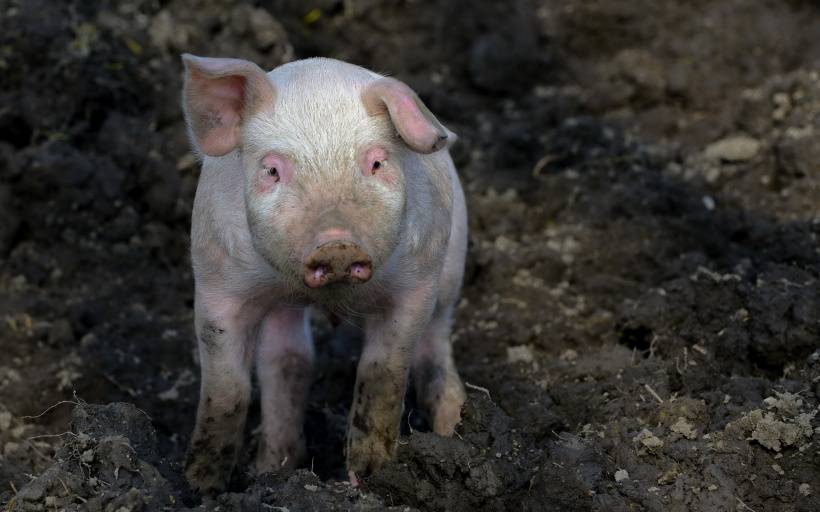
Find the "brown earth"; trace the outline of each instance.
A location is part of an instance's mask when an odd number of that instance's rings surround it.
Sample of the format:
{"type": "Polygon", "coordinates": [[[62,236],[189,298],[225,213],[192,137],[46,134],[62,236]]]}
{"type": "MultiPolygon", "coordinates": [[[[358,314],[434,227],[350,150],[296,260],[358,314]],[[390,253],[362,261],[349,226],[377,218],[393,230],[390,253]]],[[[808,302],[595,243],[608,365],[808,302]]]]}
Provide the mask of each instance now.
{"type": "Polygon", "coordinates": [[[766,0],[425,2],[406,0],[228,2],[213,0],[63,2],[0,0],[0,485],[0,504],[6,510],[362,510],[820,511],[820,251],[820,8],[815,2],[766,0]],[[180,471],[197,404],[198,372],[192,337],[192,281],[187,251],[190,209],[198,172],[187,143],[178,105],[182,52],[250,58],[268,69],[290,59],[319,55],[339,58],[392,74],[409,83],[461,140],[452,150],[468,195],[471,231],[467,276],[454,334],[457,362],[470,391],[457,437],[444,439],[431,434],[409,395],[397,459],[353,489],[344,482],[342,443],[360,336],[316,322],[318,363],[306,421],[311,465],[291,475],[249,475],[258,411],[249,420],[247,449],[228,494],[202,499],[187,488],[180,471]]]}

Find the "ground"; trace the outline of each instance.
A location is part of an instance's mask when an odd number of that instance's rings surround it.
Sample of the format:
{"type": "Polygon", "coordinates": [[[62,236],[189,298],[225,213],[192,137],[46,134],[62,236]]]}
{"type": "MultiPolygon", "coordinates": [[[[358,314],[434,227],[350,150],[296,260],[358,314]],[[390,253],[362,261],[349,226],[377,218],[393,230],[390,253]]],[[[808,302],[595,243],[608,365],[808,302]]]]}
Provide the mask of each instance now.
{"type": "Polygon", "coordinates": [[[65,2],[1,0],[0,10],[0,492],[4,510],[377,510],[820,511],[820,244],[820,6],[808,0],[578,1],[541,0],[497,2],[383,0],[236,2],[205,0],[65,2]],[[204,499],[187,488],[180,467],[193,424],[199,380],[192,329],[192,280],[188,254],[189,216],[198,173],[180,115],[181,52],[249,58],[268,69],[288,60],[316,55],[342,58],[406,80],[460,140],[452,152],[467,192],[471,231],[467,271],[453,336],[457,363],[469,390],[462,423],[451,440],[434,436],[408,396],[397,458],[354,489],[344,481],[342,446],[360,336],[355,330],[316,323],[318,359],[306,426],[311,464],[293,474],[250,475],[259,404],[250,415],[246,447],[229,492],[204,499]]]}

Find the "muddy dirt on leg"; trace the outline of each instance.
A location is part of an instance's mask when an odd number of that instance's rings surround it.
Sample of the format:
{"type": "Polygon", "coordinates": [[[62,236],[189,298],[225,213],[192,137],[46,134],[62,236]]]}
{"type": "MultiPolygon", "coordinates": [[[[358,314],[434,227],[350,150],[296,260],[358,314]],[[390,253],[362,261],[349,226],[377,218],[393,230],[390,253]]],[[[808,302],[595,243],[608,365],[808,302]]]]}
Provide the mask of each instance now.
{"type": "Polygon", "coordinates": [[[347,470],[351,480],[355,485],[358,476],[366,475],[377,469],[394,454],[398,437],[404,397],[414,346],[428,322],[435,302],[434,286],[425,284],[397,298],[395,305],[383,315],[366,319],[366,341],[358,367],[353,403],[350,411],[346,447],[347,470]]]}
{"type": "Polygon", "coordinates": [[[461,419],[461,408],[465,400],[464,388],[453,361],[450,337],[452,308],[441,311],[437,310],[429,325],[416,346],[413,363],[413,377],[417,399],[426,412],[434,432],[443,436],[451,436],[461,419]]]}
{"type": "Polygon", "coordinates": [[[202,492],[217,492],[225,489],[230,478],[241,444],[251,392],[250,367],[253,345],[246,323],[236,321],[237,315],[210,315],[198,307],[196,321],[201,370],[200,398],[195,425],[186,459],[185,474],[191,485],[202,492]]]}
{"type": "Polygon", "coordinates": [[[307,314],[304,310],[283,310],[269,313],[263,321],[258,342],[256,362],[261,395],[262,427],[256,462],[257,473],[290,469],[303,462],[306,452],[303,425],[308,392],[312,382],[312,367],[314,355],[307,314]]]}

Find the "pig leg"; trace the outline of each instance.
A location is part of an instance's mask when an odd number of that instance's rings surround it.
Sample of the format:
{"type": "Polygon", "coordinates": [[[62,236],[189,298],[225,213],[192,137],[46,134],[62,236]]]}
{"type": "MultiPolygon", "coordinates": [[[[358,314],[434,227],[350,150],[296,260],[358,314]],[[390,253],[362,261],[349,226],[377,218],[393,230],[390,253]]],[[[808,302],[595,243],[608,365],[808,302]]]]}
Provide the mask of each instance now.
{"type": "Polygon", "coordinates": [[[437,309],[427,329],[417,345],[413,363],[413,376],[417,399],[428,415],[434,432],[443,436],[451,436],[461,419],[460,412],[466,397],[464,389],[453,360],[450,336],[452,317],[452,306],[445,308],[437,309]]]}
{"type": "Polygon", "coordinates": [[[306,452],[303,430],[304,416],[308,392],[312,381],[312,367],[314,355],[307,314],[304,309],[283,309],[268,313],[261,325],[256,363],[261,395],[262,428],[256,462],[257,472],[277,471],[281,468],[293,468],[305,458],[306,452]]]}
{"type": "Polygon", "coordinates": [[[358,475],[367,474],[377,469],[394,454],[397,441],[409,369],[412,358],[414,346],[430,319],[435,302],[435,286],[427,283],[417,288],[398,295],[393,305],[384,312],[365,319],[365,344],[358,366],[354,398],[349,417],[346,447],[347,468],[351,482],[356,485],[358,475]]]}
{"type": "Polygon", "coordinates": [[[185,474],[192,486],[204,492],[222,491],[228,482],[241,445],[251,388],[250,369],[254,349],[250,332],[254,324],[240,301],[233,298],[207,296],[197,293],[195,308],[195,321],[201,369],[201,381],[200,398],[195,426],[185,465],[185,474]]]}
{"type": "Polygon", "coordinates": [[[442,273],[440,277],[438,302],[432,319],[418,345],[414,356],[413,369],[415,388],[417,399],[427,413],[434,431],[439,435],[448,436],[452,435],[456,426],[460,421],[460,411],[465,399],[465,392],[453,361],[450,337],[453,314],[463,279],[467,242],[467,219],[464,198],[460,187],[456,187],[454,191],[453,216],[453,226],[442,273]]]}

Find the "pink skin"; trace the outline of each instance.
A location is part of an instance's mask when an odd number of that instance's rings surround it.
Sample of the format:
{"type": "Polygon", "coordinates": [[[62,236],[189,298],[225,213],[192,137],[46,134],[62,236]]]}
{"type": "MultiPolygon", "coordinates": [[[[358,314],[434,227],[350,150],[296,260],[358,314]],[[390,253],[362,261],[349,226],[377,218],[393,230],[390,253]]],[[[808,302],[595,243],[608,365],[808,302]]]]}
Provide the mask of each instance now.
{"type": "Polygon", "coordinates": [[[263,104],[270,104],[274,96],[273,90],[260,68],[251,62],[237,59],[210,59],[184,54],[183,61],[187,70],[184,91],[185,112],[190,131],[201,152],[210,156],[222,156],[234,150],[238,144],[240,127],[243,117],[250,115],[263,104]]]}
{"type": "Polygon", "coordinates": [[[326,279],[327,274],[329,274],[329,270],[325,267],[319,266],[312,271],[312,273],[306,274],[305,281],[306,285],[312,288],[317,288],[322,287],[326,279]]]}
{"type": "Polygon", "coordinates": [[[318,247],[326,243],[336,240],[352,240],[352,235],[349,230],[337,228],[332,228],[322,232],[315,238],[314,247],[318,247]]]}
{"type": "Polygon", "coordinates": [[[282,308],[271,312],[263,319],[256,356],[256,368],[261,390],[262,429],[257,457],[257,467],[294,468],[305,460],[306,450],[303,432],[303,421],[308,392],[312,381],[313,347],[305,311],[301,309],[282,308]]]}
{"type": "Polygon", "coordinates": [[[265,156],[260,163],[260,168],[257,174],[257,180],[255,187],[257,193],[262,194],[270,193],[276,185],[283,186],[289,184],[293,175],[293,166],[290,159],[275,153],[270,153],[265,156]]]}
{"type": "Polygon", "coordinates": [[[363,96],[364,105],[371,114],[375,114],[386,109],[393,120],[400,120],[396,124],[396,128],[407,145],[415,151],[421,153],[431,153],[441,149],[455,141],[455,135],[440,124],[409,87],[401,82],[392,78],[382,78],[374,83],[368,88],[363,96]]]}
{"type": "Polygon", "coordinates": [[[306,456],[302,428],[314,354],[306,307],[314,303],[332,312],[352,310],[365,321],[365,338],[350,415],[345,449],[349,479],[354,486],[393,456],[398,438],[403,397],[410,371],[415,375],[417,393],[430,415],[435,433],[451,435],[459,421],[464,392],[453,361],[449,338],[452,315],[461,285],[467,239],[466,209],[458,177],[445,148],[456,139],[426,108],[411,89],[393,78],[382,78],[354,66],[326,59],[290,63],[266,75],[255,64],[235,59],[205,59],[186,55],[185,114],[196,150],[211,157],[204,160],[192,220],[192,257],[196,283],[195,320],[202,374],[200,402],[185,472],[193,487],[210,492],[224,489],[239,453],[251,391],[251,371],[256,370],[260,387],[262,419],[256,465],[257,472],[293,469],[306,456]],[[351,144],[342,141],[318,155],[315,144],[271,150],[272,132],[248,133],[248,126],[270,128],[278,123],[247,124],[259,115],[274,115],[281,126],[326,130],[310,142],[333,140],[354,132],[350,127],[370,127],[350,158],[329,169],[313,168],[313,176],[326,172],[334,179],[332,188],[303,179],[295,162],[329,162],[333,155],[349,155],[351,144]],[[299,116],[318,106],[301,97],[316,89],[319,98],[329,98],[322,125],[304,124],[299,116]],[[284,241],[272,247],[266,228],[290,220],[284,241]],[[309,202],[290,202],[285,212],[276,208],[282,197],[308,188],[309,202]],[[402,201],[382,201],[366,194],[368,190],[405,192],[402,201]],[[293,268],[270,263],[283,252],[297,264],[293,268]],[[340,184],[339,168],[354,171],[355,180],[340,184]],[[275,108],[277,100],[294,103],[280,114],[275,108]],[[328,128],[328,117],[342,119],[345,125],[328,128]],[[251,135],[258,153],[245,147],[247,135],[251,135]],[[402,141],[381,139],[397,131],[402,141]],[[294,214],[308,220],[294,228],[294,214]],[[255,216],[254,204],[262,205],[264,215],[255,216]],[[292,89],[274,87],[295,80],[292,89]],[[361,86],[350,87],[352,76],[361,86]],[[383,229],[388,222],[397,229],[383,229]]]}
{"type": "Polygon", "coordinates": [[[387,159],[387,152],[382,147],[374,146],[364,151],[360,160],[360,170],[364,176],[374,176],[383,174],[381,171],[382,167],[387,159]]]}

